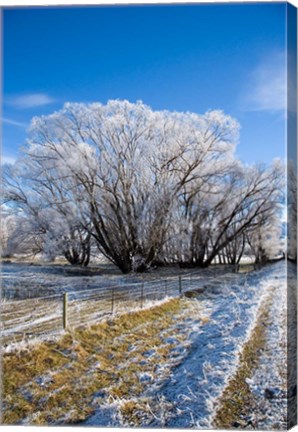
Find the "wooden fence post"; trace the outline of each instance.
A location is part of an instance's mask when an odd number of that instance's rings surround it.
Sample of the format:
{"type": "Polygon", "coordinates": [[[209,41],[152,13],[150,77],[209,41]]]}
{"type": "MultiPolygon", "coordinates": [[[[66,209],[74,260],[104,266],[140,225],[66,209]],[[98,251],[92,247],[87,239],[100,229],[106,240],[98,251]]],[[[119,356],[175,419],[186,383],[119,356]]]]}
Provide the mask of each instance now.
{"type": "Polygon", "coordinates": [[[144,282],[142,282],[141,287],[141,308],[143,308],[144,300],[144,282]]]}
{"type": "Polygon", "coordinates": [[[63,329],[65,330],[67,327],[67,314],[68,298],[68,293],[64,293],[63,298],[63,329]]]}
{"type": "Polygon", "coordinates": [[[113,314],[114,314],[114,310],[115,296],[115,289],[116,288],[112,287],[112,302],[111,309],[112,307],[111,312],[113,314]]]}
{"type": "Polygon", "coordinates": [[[182,278],[183,277],[179,276],[179,292],[180,298],[182,295],[182,278]]]}

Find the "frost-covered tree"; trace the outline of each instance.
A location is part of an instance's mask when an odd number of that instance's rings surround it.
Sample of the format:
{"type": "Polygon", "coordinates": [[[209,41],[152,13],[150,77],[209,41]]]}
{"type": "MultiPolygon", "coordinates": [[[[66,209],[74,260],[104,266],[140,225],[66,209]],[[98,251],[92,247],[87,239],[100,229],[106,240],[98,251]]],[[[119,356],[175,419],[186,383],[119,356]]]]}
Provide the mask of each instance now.
{"type": "Polygon", "coordinates": [[[283,176],[283,166],[277,161],[268,168],[261,166],[246,167],[236,174],[227,190],[229,191],[228,197],[220,211],[213,234],[212,246],[208,251],[205,264],[209,265],[219,252],[237,239],[241,243],[241,237],[243,242],[245,238],[249,238],[256,229],[261,228],[269,224],[273,228],[280,225],[276,216],[280,215],[284,181],[283,176]]]}
{"type": "Polygon", "coordinates": [[[37,161],[28,155],[16,162],[14,166],[6,166],[3,172],[3,200],[11,205],[11,213],[18,216],[18,222],[13,234],[14,241],[22,245],[22,251],[35,254],[41,252],[53,260],[57,255],[63,255],[72,264],[88,265],[90,255],[90,234],[83,226],[75,206],[67,194],[67,185],[59,178],[45,168],[41,168],[37,161]]]}
{"type": "Polygon", "coordinates": [[[222,259],[224,262],[235,266],[236,271],[237,270],[240,263],[242,257],[245,251],[247,244],[247,237],[244,231],[242,233],[233,238],[223,249],[221,253],[220,251],[218,255],[219,257],[219,261],[222,259]]]}
{"type": "Polygon", "coordinates": [[[223,261],[238,265],[246,245],[246,241],[256,229],[267,224],[274,226],[278,225],[278,221],[272,217],[279,214],[283,187],[283,170],[281,165],[277,162],[269,168],[259,166],[253,167],[245,167],[235,161],[228,168],[228,172],[214,177],[213,182],[207,181],[206,190],[202,189],[194,195],[191,212],[182,204],[179,219],[183,222],[178,224],[180,229],[174,241],[179,260],[184,265],[208,266],[217,257],[223,257],[223,261]]]}
{"type": "Polygon", "coordinates": [[[15,215],[9,213],[9,209],[3,208],[1,212],[0,227],[0,233],[1,257],[7,258],[14,254],[16,250],[15,236],[16,226],[17,228],[17,223],[15,215]]]}
{"type": "Polygon", "coordinates": [[[263,264],[271,260],[279,258],[283,255],[285,249],[283,241],[281,237],[281,228],[276,224],[275,226],[267,222],[266,224],[258,226],[250,235],[248,238],[248,243],[251,249],[251,254],[254,258],[255,264],[263,264]]]}
{"type": "Polygon", "coordinates": [[[16,254],[36,254],[42,251],[42,246],[40,241],[40,237],[36,229],[22,211],[17,211],[13,208],[3,205],[1,211],[1,234],[0,238],[1,254],[2,258],[8,258],[13,256],[16,254]]]}
{"type": "Polygon", "coordinates": [[[115,100],[105,104],[66,104],[63,109],[51,115],[33,119],[24,157],[19,161],[5,180],[5,193],[8,200],[16,202],[29,219],[33,220],[40,231],[44,244],[44,250],[63,253],[71,263],[88,263],[91,237],[100,251],[124,272],[147,270],[155,262],[178,262],[182,265],[196,265],[207,266],[220,254],[230,246],[238,244],[246,233],[256,225],[257,221],[275,211],[280,191],[280,178],[277,168],[264,169],[243,167],[235,158],[234,151],[238,138],[239,124],[221,111],[209,111],[203,115],[154,110],[140,102],[134,104],[127,101],[115,100]]]}
{"type": "Polygon", "coordinates": [[[59,112],[47,117],[33,119],[27,155],[43,164],[54,164],[62,179],[73,184],[72,191],[75,196],[74,201],[80,210],[82,217],[92,221],[93,235],[100,251],[120,268],[124,272],[147,269],[158,255],[167,240],[167,234],[173,208],[179,194],[188,194],[188,200],[193,193],[192,185],[195,181],[197,192],[210,176],[210,168],[215,172],[219,171],[224,157],[228,158],[234,147],[231,138],[238,132],[238,124],[231,118],[218,111],[209,112],[202,116],[188,113],[155,112],[142,103],[132,104],[126,101],[110,101],[107,105],[95,104],[68,104],[59,112]]]}

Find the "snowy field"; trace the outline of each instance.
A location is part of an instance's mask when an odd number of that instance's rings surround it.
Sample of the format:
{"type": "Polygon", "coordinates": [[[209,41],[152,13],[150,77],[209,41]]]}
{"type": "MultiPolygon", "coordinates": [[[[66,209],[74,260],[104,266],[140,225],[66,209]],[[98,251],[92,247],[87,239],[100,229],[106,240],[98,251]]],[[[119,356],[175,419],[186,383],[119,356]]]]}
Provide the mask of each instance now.
{"type": "Polygon", "coordinates": [[[196,275],[197,279],[208,279],[232,273],[232,267],[226,266],[212,266],[206,269],[182,269],[178,267],[162,267],[151,271],[147,273],[130,274],[124,275],[114,265],[106,263],[85,268],[58,264],[33,264],[14,262],[8,263],[4,262],[1,269],[2,279],[2,298],[9,300],[16,300],[49,296],[63,293],[84,290],[98,289],[104,287],[119,285],[121,286],[151,280],[159,280],[168,277],[172,277],[191,273],[196,275]]]}
{"type": "MultiPolygon", "coordinates": [[[[290,294],[293,299],[290,303],[292,308],[296,297],[295,268],[289,263],[287,276],[284,260],[252,272],[236,274],[224,271],[221,267],[184,274],[184,290],[192,303],[192,315],[178,315],[174,326],[167,331],[170,335],[164,343],[169,343],[174,345],[170,362],[157,370],[153,378],[144,372],[140,379],[147,381],[142,397],[150,408],[150,413],[143,414],[141,426],[179,428],[213,428],[215,416],[219,408],[222,394],[239,367],[239,360],[244,344],[249,341],[261,310],[268,310],[268,317],[263,324],[266,328],[266,342],[261,354],[258,366],[247,380],[252,396],[254,409],[242,419],[248,427],[260,429],[285,429],[287,424],[287,373],[287,277],[292,282],[290,294]],[[198,310],[204,313],[204,320],[198,319],[198,310]]],[[[139,284],[138,276],[124,276],[119,274],[79,276],[57,274],[57,268],[47,273],[44,266],[33,270],[28,266],[25,271],[19,266],[22,277],[39,284],[38,270],[48,285],[56,283],[58,290],[66,286],[81,288],[85,282],[90,290],[101,280],[111,283],[121,283],[126,287],[129,281],[136,288],[139,284]]],[[[95,399],[89,402],[96,406],[94,414],[85,421],[84,425],[95,426],[127,426],[120,413],[123,401],[102,397],[99,405],[95,399]]],[[[156,275],[150,274],[146,276],[151,284],[156,282],[155,277],[177,278],[177,269],[166,269],[156,275]]],[[[18,271],[12,271],[8,264],[4,269],[4,283],[18,277],[18,271]]],[[[153,348],[150,352],[150,361],[154,361],[157,351],[153,348]]],[[[5,301],[6,304],[18,304],[22,301],[5,301]]],[[[294,392],[294,382],[290,391],[294,392]]],[[[295,330],[295,322],[291,328],[295,330]]]]}
{"type": "Polygon", "coordinates": [[[68,322],[70,326],[95,322],[112,313],[125,311],[144,306],[149,302],[161,300],[166,297],[178,296],[180,288],[183,292],[191,290],[204,290],[211,284],[217,284],[223,280],[228,282],[238,278],[229,267],[221,266],[216,266],[206,269],[181,269],[177,267],[160,268],[148,273],[123,275],[114,266],[107,264],[86,269],[61,265],[32,265],[16,263],[3,264],[2,273],[2,321],[3,325],[2,336],[5,347],[21,340],[61,332],[63,325],[63,293],[68,293],[68,322]]]}
{"type": "MultiPolygon", "coordinates": [[[[236,372],[239,360],[239,355],[244,344],[249,339],[261,307],[270,307],[266,346],[262,354],[260,363],[249,382],[258,402],[258,409],[252,413],[254,426],[258,428],[271,429],[269,428],[282,429],[286,426],[286,377],[284,373],[286,369],[286,280],[285,263],[281,262],[266,267],[256,272],[238,276],[233,283],[216,283],[193,301],[199,302],[208,318],[208,322],[198,327],[195,315],[188,323],[190,331],[188,335],[190,344],[188,349],[177,345],[176,350],[180,357],[180,364],[173,369],[170,377],[163,381],[162,377],[149,386],[145,396],[149,398],[151,406],[156,406],[154,416],[143,424],[151,427],[196,428],[211,428],[221,395],[229,380],[236,372]]],[[[122,423],[117,415],[117,403],[113,404],[108,403],[99,409],[97,413],[87,421],[86,425],[118,426],[122,423]]],[[[178,323],[174,334],[186,329],[178,323]]]]}

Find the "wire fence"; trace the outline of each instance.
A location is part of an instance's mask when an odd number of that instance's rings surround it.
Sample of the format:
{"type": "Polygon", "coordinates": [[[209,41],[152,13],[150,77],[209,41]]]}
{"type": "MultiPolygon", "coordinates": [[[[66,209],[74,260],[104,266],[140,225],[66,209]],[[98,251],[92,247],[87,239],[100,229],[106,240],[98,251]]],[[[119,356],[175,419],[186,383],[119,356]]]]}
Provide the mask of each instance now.
{"type": "Polygon", "coordinates": [[[144,308],[151,302],[159,301],[167,297],[177,297],[190,290],[197,290],[202,288],[202,280],[196,272],[177,276],[170,276],[163,279],[143,281],[124,285],[104,286],[98,288],[71,292],[43,297],[9,301],[2,299],[1,318],[2,329],[1,333],[3,346],[32,338],[55,334],[67,329],[99,321],[104,318],[120,312],[130,311],[137,308],[144,308]]]}

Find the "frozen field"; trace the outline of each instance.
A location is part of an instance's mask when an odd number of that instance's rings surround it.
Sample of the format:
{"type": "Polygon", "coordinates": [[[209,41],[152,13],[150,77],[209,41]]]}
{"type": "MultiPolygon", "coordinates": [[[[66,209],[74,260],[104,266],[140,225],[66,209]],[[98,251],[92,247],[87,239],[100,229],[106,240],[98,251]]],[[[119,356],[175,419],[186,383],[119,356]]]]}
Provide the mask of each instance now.
{"type": "MultiPolygon", "coordinates": [[[[42,282],[43,293],[51,294],[46,290],[53,284],[53,295],[59,297],[66,287],[72,292],[79,308],[86,303],[86,293],[98,292],[99,284],[105,293],[115,284],[125,292],[132,292],[132,298],[136,297],[138,290],[143,286],[153,293],[160,292],[160,298],[152,296],[151,300],[158,300],[170,295],[178,296],[178,273],[183,280],[183,291],[188,298],[187,312],[178,315],[171,327],[167,329],[167,337],[160,336],[161,343],[173,346],[168,363],[158,367],[158,346],[152,348],[140,363],[143,371],[139,378],[145,387],[141,398],[151,410],[138,413],[142,426],[180,428],[213,428],[223,393],[239,368],[241,353],[245,344],[250,341],[254,328],[260,319],[260,311],[267,311],[266,319],[261,322],[265,327],[266,339],[258,363],[247,380],[251,394],[250,409],[239,419],[241,426],[256,429],[285,429],[287,425],[287,411],[287,398],[294,398],[296,380],[290,381],[289,395],[287,391],[287,276],[289,281],[289,304],[293,314],[296,298],[295,267],[289,264],[287,274],[284,260],[253,272],[236,274],[219,267],[190,272],[177,269],[164,269],[141,276],[124,276],[110,268],[103,273],[91,269],[92,274],[73,274],[80,270],[45,266],[4,266],[4,283],[13,287],[13,280],[32,282],[35,287],[42,282]],[[146,371],[146,365],[157,363],[154,375],[146,371]]],[[[59,320],[62,304],[58,302],[53,309],[55,299],[50,297],[49,301],[37,297],[23,300],[3,300],[7,313],[7,321],[3,331],[6,338],[6,350],[10,345],[10,339],[17,327],[22,334],[26,328],[26,323],[20,313],[19,305],[27,305],[40,302],[47,315],[51,314],[59,320]]],[[[110,398],[104,390],[99,398],[95,395],[90,404],[95,407],[94,413],[83,423],[92,426],[130,426],[121,415],[123,400],[110,398]]],[[[98,309],[104,300],[99,298],[97,303],[92,299],[92,307],[86,310],[86,317],[95,321],[99,318],[98,309]]],[[[295,322],[290,323],[289,332],[295,331],[295,322]]],[[[119,363],[118,368],[126,367],[119,363]]],[[[27,310],[27,315],[33,314],[27,310]]]]}
{"type": "Polygon", "coordinates": [[[101,264],[97,267],[89,267],[85,269],[80,267],[73,267],[69,265],[53,264],[47,264],[3,263],[1,268],[2,280],[2,298],[9,300],[16,300],[41,297],[82,290],[86,290],[97,289],[114,285],[123,285],[132,284],[143,281],[156,280],[191,273],[196,274],[196,279],[204,280],[232,273],[232,269],[228,266],[213,266],[206,269],[182,269],[178,267],[162,267],[147,273],[141,274],[133,274],[123,275],[116,267],[111,264],[101,264]]]}
{"type": "MultiPolygon", "coordinates": [[[[180,357],[180,363],[172,369],[171,377],[163,381],[162,376],[147,388],[146,395],[150,401],[150,405],[156,407],[154,415],[144,423],[150,427],[199,428],[211,428],[219,403],[222,392],[238,368],[239,355],[245,342],[249,340],[253,328],[256,322],[260,308],[269,308],[269,317],[266,323],[266,345],[261,355],[259,366],[249,381],[256,409],[246,415],[246,426],[261,429],[285,429],[287,419],[287,408],[286,369],[287,365],[286,340],[286,275],[284,261],[249,274],[239,276],[233,281],[215,284],[194,300],[198,302],[208,318],[208,322],[199,326],[195,316],[188,323],[188,336],[190,344],[188,348],[177,345],[176,350],[180,357]]],[[[108,403],[86,422],[87,425],[119,426],[121,422],[117,415],[117,403],[113,405],[108,403]]],[[[184,324],[178,322],[172,336],[182,331],[187,331],[184,324]]],[[[294,271],[290,268],[290,277],[295,278],[294,271]]]]}
{"type": "Polygon", "coordinates": [[[166,297],[178,296],[180,290],[184,292],[191,290],[204,290],[211,284],[217,284],[223,280],[227,282],[237,279],[238,275],[231,273],[231,269],[220,266],[207,269],[197,270],[181,269],[176,267],[162,268],[143,274],[122,275],[113,265],[103,265],[99,268],[92,268],[85,269],[60,265],[33,265],[12,263],[3,265],[2,272],[2,334],[4,345],[9,345],[24,339],[40,337],[59,332],[63,329],[63,294],[68,292],[68,304],[67,308],[68,322],[70,326],[89,323],[99,320],[112,313],[129,310],[144,306],[146,302],[161,300],[166,297]]]}

